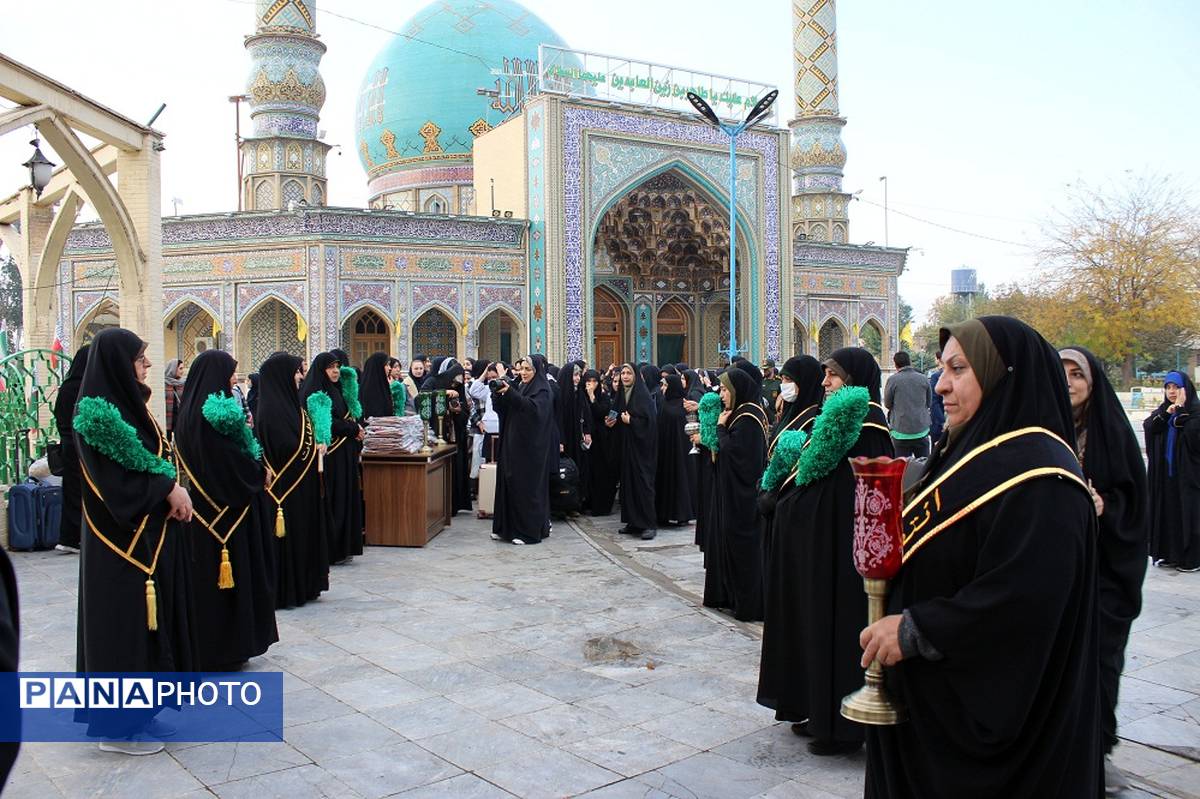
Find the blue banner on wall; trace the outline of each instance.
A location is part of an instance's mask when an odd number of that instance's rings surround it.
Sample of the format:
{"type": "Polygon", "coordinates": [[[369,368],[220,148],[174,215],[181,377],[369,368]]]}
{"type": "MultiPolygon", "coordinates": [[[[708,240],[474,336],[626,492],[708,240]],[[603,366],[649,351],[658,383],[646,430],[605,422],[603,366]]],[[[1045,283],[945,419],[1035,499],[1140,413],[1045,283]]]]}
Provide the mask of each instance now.
{"type": "Polygon", "coordinates": [[[82,742],[160,734],[173,742],[273,742],[282,740],[283,715],[283,681],[281,672],[211,673],[160,672],[146,673],[0,672],[0,741],[82,742]],[[146,728],[153,718],[155,723],[148,732],[146,728]]]}

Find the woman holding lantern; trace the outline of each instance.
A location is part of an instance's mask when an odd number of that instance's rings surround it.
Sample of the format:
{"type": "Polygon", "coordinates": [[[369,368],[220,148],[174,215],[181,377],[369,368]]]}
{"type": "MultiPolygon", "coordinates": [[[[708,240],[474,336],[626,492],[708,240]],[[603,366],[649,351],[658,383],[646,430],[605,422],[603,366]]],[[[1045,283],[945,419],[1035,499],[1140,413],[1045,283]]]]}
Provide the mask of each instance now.
{"type": "Polygon", "coordinates": [[[1098,694],[1096,512],[1073,449],[1074,424],[1059,354],[1033,329],[1015,319],[991,316],[941,329],[944,369],[936,390],[943,399],[948,423],[921,479],[909,492],[902,517],[903,563],[891,580],[887,615],[861,632],[864,667],[876,658],[886,668],[886,689],[908,716],[897,725],[868,728],[867,797],[1076,797],[1100,795],[1103,786],[1098,694]]]}

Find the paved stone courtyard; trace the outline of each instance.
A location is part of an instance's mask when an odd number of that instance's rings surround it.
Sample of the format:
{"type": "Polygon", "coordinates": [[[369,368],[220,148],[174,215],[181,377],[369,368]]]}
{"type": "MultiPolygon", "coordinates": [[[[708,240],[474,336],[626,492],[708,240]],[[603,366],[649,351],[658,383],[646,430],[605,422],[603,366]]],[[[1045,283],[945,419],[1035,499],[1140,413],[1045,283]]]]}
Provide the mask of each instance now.
{"type": "MultiPolygon", "coordinates": [[[[863,757],[815,758],[791,732],[755,703],[760,626],[739,624],[698,607],[703,575],[691,528],[664,529],[654,542],[631,541],[616,534],[616,518],[556,523],[553,536],[541,546],[515,547],[490,541],[488,524],[463,516],[423,550],[377,549],[332,572],[332,590],[308,607],[278,613],[281,641],[249,667],[285,672],[285,742],[270,744],[170,744],[166,753],[140,759],[106,754],[85,744],[25,744],[4,797],[175,797],[280,798],[401,796],[406,799],[587,796],[595,799],[816,798],[861,796],[863,757]]],[[[1147,581],[1145,610],[1135,629],[1122,695],[1120,764],[1135,775],[1139,788],[1128,796],[1200,796],[1200,576],[1153,570],[1147,581]]],[[[74,663],[76,557],[54,553],[12,553],[22,591],[22,670],[69,670],[74,663]]]]}

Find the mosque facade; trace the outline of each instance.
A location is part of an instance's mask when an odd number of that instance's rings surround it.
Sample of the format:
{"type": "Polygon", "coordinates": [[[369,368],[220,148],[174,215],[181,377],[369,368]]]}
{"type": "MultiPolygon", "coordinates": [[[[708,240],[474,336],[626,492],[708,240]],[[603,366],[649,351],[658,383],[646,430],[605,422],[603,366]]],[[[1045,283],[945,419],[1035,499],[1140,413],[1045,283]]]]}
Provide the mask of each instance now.
{"type": "MultiPolygon", "coordinates": [[[[318,69],[327,45],[317,35],[317,0],[257,0],[255,30],[246,40],[250,69],[246,84],[252,129],[241,144],[242,210],[162,220],[165,356],[189,359],[207,347],[229,349],[249,371],[277,349],[308,357],[339,345],[359,364],[373,351],[390,351],[404,360],[420,352],[510,360],[525,352],[544,352],[554,361],[580,357],[601,365],[623,360],[719,364],[729,346],[729,138],[680,104],[641,98],[637,77],[613,78],[591,66],[599,56],[571,51],[552,29],[514,0],[440,0],[415,13],[370,66],[358,91],[355,148],[366,173],[370,206],[360,209],[327,207],[326,145],[317,126],[327,90],[318,69]],[[627,80],[628,98],[603,90],[627,80]]],[[[757,124],[736,140],[737,340],[752,359],[823,353],[862,338],[885,360],[897,345],[897,278],[904,267],[906,250],[851,245],[838,98],[835,0],[793,0],[796,117],[785,127],[757,124]]],[[[121,317],[112,290],[115,263],[105,229],[99,223],[75,227],[59,267],[58,337],[75,347],[121,317]]],[[[755,99],[726,91],[720,96],[726,104],[755,99]]]]}

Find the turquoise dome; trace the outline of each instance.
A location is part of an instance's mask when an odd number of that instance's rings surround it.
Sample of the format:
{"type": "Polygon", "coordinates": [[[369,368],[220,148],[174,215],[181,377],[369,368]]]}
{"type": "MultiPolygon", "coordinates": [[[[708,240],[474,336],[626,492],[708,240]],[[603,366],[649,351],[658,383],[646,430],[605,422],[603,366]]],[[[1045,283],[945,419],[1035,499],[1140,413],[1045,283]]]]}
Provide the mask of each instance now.
{"type": "MultiPolygon", "coordinates": [[[[370,179],[419,166],[469,162],[473,138],[504,121],[510,108],[494,108],[493,104],[512,105],[514,98],[480,96],[478,89],[496,90],[499,77],[493,71],[536,73],[539,44],[565,45],[560,36],[538,17],[513,0],[436,0],[412,15],[398,34],[379,52],[363,79],[356,111],[356,149],[370,179]]],[[[508,88],[502,93],[510,95],[519,90],[508,88]]]]}

